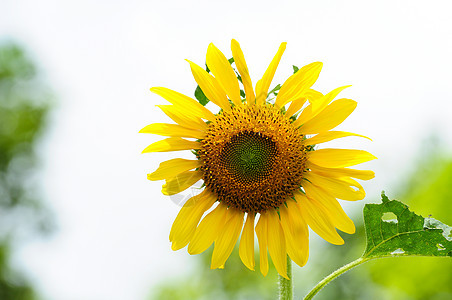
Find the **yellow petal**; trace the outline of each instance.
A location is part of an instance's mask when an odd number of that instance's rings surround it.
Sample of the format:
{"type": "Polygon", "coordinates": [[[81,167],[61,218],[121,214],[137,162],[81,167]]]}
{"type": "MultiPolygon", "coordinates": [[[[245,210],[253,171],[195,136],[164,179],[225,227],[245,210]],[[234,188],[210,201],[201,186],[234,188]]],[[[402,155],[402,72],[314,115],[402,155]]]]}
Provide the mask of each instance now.
{"type": "Polygon", "coordinates": [[[286,81],[282,86],[277,96],[275,103],[276,107],[280,108],[293,99],[301,96],[314,84],[318,77],[322,68],[323,64],[320,62],[315,62],[301,68],[296,73],[289,77],[286,81]]]}
{"type": "Polygon", "coordinates": [[[201,161],[197,160],[189,160],[180,158],[176,158],[160,163],[159,168],[151,174],[148,174],[147,179],[152,180],[157,180],[170,179],[186,171],[196,168],[200,167],[202,165],[201,161]]]}
{"type": "Polygon", "coordinates": [[[307,198],[304,194],[299,191],[295,191],[294,195],[303,217],[311,228],[320,236],[327,241],[331,243],[336,245],[340,245],[344,243],[343,239],[340,236],[336,231],[334,226],[328,216],[328,214],[322,206],[317,203],[314,199],[307,198]]]}
{"type": "Polygon", "coordinates": [[[166,185],[165,183],[162,187],[162,194],[170,196],[179,193],[190,187],[195,183],[201,179],[203,174],[201,171],[186,171],[166,181],[166,185]]]}
{"type": "Polygon", "coordinates": [[[334,177],[351,177],[363,180],[369,180],[375,177],[375,172],[368,170],[360,170],[344,168],[329,168],[321,167],[307,160],[307,167],[314,173],[325,176],[334,177]]]}
{"type": "Polygon", "coordinates": [[[177,250],[186,246],[195,232],[198,223],[204,213],[213,205],[216,200],[215,196],[206,189],[203,192],[189,199],[180,210],[172,226],[169,237],[172,244],[172,249],[177,250]]]}
{"type": "Polygon", "coordinates": [[[286,116],[290,118],[292,116],[300,110],[306,102],[307,98],[303,97],[301,98],[299,98],[292,101],[289,107],[286,112],[286,116]]]}
{"type": "MultiPolygon", "coordinates": [[[[337,88],[322,97],[310,102],[312,103],[306,107],[302,112],[294,123],[295,126],[297,127],[302,125],[314,117],[324,109],[341,91],[350,86],[345,86],[337,88]]],[[[322,94],[316,91],[312,90],[307,93],[312,97],[308,97],[309,100],[314,97],[317,97],[322,94]]]]}
{"type": "Polygon", "coordinates": [[[365,138],[371,140],[370,138],[366,137],[366,136],[348,132],[340,131],[326,131],[328,132],[323,132],[318,134],[315,136],[308,139],[302,141],[303,146],[304,145],[314,145],[330,141],[334,139],[350,136],[357,136],[365,138]]]}
{"type": "Polygon", "coordinates": [[[189,244],[188,249],[188,254],[198,254],[206,250],[214,241],[218,236],[222,230],[224,226],[226,220],[227,210],[227,205],[220,203],[216,208],[204,217],[199,225],[196,229],[195,233],[189,244]]]}
{"type": "Polygon", "coordinates": [[[207,52],[206,61],[208,67],[217,80],[234,104],[237,105],[241,104],[240,89],[237,77],[228,60],[223,54],[220,50],[211,43],[208,48],[207,52]]]}
{"type": "Polygon", "coordinates": [[[335,89],[317,101],[313,102],[313,111],[314,115],[323,110],[337,95],[345,89],[351,86],[352,85],[347,85],[349,86],[343,86],[335,89]]]}
{"type": "Polygon", "coordinates": [[[304,94],[305,97],[307,97],[310,103],[313,103],[317,101],[323,97],[324,95],[320,92],[316,90],[312,89],[308,89],[304,94]]]}
{"type": "Polygon", "coordinates": [[[296,202],[289,198],[286,202],[287,206],[281,205],[279,209],[281,219],[281,223],[286,241],[287,252],[291,259],[300,266],[304,266],[308,260],[309,252],[309,233],[307,225],[303,218],[296,202]]]}
{"type": "Polygon", "coordinates": [[[165,136],[176,137],[184,137],[202,139],[205,137],[205,133],[201,131],[188,128],[176,124],[156,123],[148,125],[141,129],[138,133],[148,133],[161,135],[165,136]]]}
{"type": "Polygon", "coordinates": [[[268,216],[267,218],[267,213],[261,213],[258,222],[255,228],[256,234],[258,239],[260,258],[260,270],[263,275],[266,276],[268,272],[269,267],[268,265],[267,242],[267,226],[268,228],[267,222],[268,216]]]}
{"type": "Polygon", "coordinates": [[[321,210],[321,213],[327,212],[326,213],[329,219],[334,226],[340,230],[345,232],[351,234],[355,232],[355,227],[352,220],[347,216],[338,202],[335,198],[326,192],[321,188],[306,181],[303,184],[303,188],[305,189],[307,197],[314,203],[317,209],[321,210]]]}
{"type": "Polygon", "coordinates": [[[207,128],[207,124],[198,117],[190,115],[180,107],[173,105],[155,105],[158,107],[169,117],[174,121],[180,125],[184,127],[196,130],[199,130],[204,132],[207,128]]]}
{"type": "Polygon", "coordinates": [[[171,137],[173,138],[168,138],[154,143],[145,148],[141,153],[161,152],[176,151],[183,150],[200,149],[201,145],[199,142],[191,141],[186,140],[178,137],[171,137]]]}
{"type": "Polygon", "coordinates": [[[303,97],[292,100],[292,101],[288,109],[287,108],[286,116],[290,117],[297,113],[303,106],[305,103],[307,98],[311,104],[319,99],[323,97],[323,94],[317,91],[312,89],[308,89],[303,95],[303,97]]]}
{"type": "Polygon", "coordinates": [[[312,112],[312,108],[313,104],[312,103],[308,105],[307,105],[298,116],[294,123],[293,123],[295,127],[298,127],[305,123],[305,122],[309,120],[314,116],[312,112]]]}
{"type": "Polygon", "coordinates": [[[215,78],[208,73],[202,68],[191,61],[187,60],[190,64],[191,71],[196,81],[207,98],[215,104],[225,110],[230,110],[231,106],[224,91],[215,78]]]}
{"type": "Polygon", "coordinates": [[[239,249],[239,255],[241,259],[245,266],[254,271],[255,264],[254,255],[254,221],[255,217],[253,213],[247,215],[247,219],[242,233],[239,249]]]}
{"type": "Polygon", "coordinates": [[[361,150],[347,149],[336,149],[327,148],[323,149],[312,151],[308,153],[308,160],[313,163],[322,167],[332,168],[336,168],[347,167],[355,165],[375,159],[377,158],[366,151],[361,150]]]}
{"type": "Polygon", "coordinates": [[[214,121],[215,115],[195,100],[182,94],[166,88],[162,87],[152,87],[150,91],[159,95],[171,103],[178,106],[184,107],[189,113],[205,119],[210,121],[214,121]]]}
{"type": "MultiPolygon", "coordinates": [[[[359,190],[357,191],[355,192],[357,193],[364,194],[365,197],[365,192],[363,187],[356,181],[349,177],[342,177],[337,179],[345,185],[347,185],[355,187],[359,190]]],[[[342,199],[345,200],[353,201],[352,197],[347,199],[342,199]]],[[[341,199],[343,198],[337,197],[341,199]]]]}
{"type": "Polygon", "coordinates": [[[274,76],[275,72],[286,47],[286,43],[284,41],[280,46],[278,51],[274,57],[266,71],[263,76],[262,79],[257,82],[256,87],[256,103],[260,105],[264,104],[266,100],[269,88],[274,76]]]}
{"type": "Polygon", "coordinates": [[[255,103],[255,95],[253,90],[252,83],[246,63],[243,53],[238,42],[234,39],[232,39],[231,44],[231,48],[235,64],[240,74],[245,91],[246,98],[247,104],[251,104],[255,103]]]}
{"type": "Polygon", "coordinates": [[[215,241],[215,245],[212,257],[211,265],[211,269],[215,269],[220,267],[224,265],[226,261],[232,252],[242,229],[244,213],[233,209],[229,207],[226,222],[221,232],[218,237],[215,241]]]}
{"type": "Polygon", "coordinates": [[[315,173],[311,172],[305,173],[305,178],[309,180],[313,184],[322,188],[335,197],[340,199],[352,201],[364,199],[365,195],[365,191],[361,185],[355,181],[350,179],[337,178],[333,178],[328,176],[325,177],[315,173]],[[358,190],[353,189],[351,186],[358,188],[358,190]]]}
{"type": "Polygon", "coordinates": [[[270,210],[267,212],[268,220],[267,228],[268,232],[267,234],[268,238],[268,250],[276,269],[280,275],[289,280],[290,280],[287,274],[287,256],[285,239],[284,232],[280,223],[278,213],[274,210],[270,210]]]}
{"type": "Polygon", "coordinates": [[[339,99],[330,104],[326,108],[313,118],[303,124],[300,128],[303,134],[312,134],[327,131],[334,128],[340,124],[353,112],[357,105],[357,102],[350,99],[339,99]]]}

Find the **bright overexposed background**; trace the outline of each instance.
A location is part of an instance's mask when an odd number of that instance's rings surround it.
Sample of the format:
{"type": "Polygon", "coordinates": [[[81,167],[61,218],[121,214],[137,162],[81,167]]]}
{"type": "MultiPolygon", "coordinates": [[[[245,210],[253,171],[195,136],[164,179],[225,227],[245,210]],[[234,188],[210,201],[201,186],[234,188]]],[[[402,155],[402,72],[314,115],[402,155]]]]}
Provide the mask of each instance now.
{"type": "MultiPolygon", "coordinates": [[[[358,100],[358,108],[340,128],[370,136],[374,142],[351,137],[330,145],[368,150],[380,159],[362,166],[376,171],[376,179],[364,183],[368,195],[377,196],[383,188],[390,194],[398,181],[409,171],[421,145],[432,134],[441,138],[445,149],[452,149],[452,55],[452,6],[450,1],[248,1],[111,1],[1,0],[0,5],[0,38],[14,40],[23,45],[37,63],[48,84],[52,87],[57,103],[39,150],[42,161],[40,177],[46,202],[56,216],[57,231],[48,238],[28,241],[15,249],[14,264],[32,279],[45,299],[112,299],[145,299],[154,285],[175,273],[190,275],[193,260],[184,250],[171,252],[168,237],[171,224],[180,207],[160,192],[161,182],[146,181],[146,174],[154,170],[160,162],[175,154],[161,153],[140,155],[141,150],[160,137],[136,133],[148,123],[168,121],[155,106],[166,101],[148,92],[151,86],[165,86],[191,96],[196,86],[185,58],[203,65],[207,46],[212,42],[230,58],[230,42],[233,37],[241,43],[254,84],[262,75],[282,41],[289,43],[272,85],[283,82],[292,72],[292,64],[299,66],[321,60],[325,66],[315,87],[323,93],[343,85],[353,84],[342,96],[358,100]]],[[[361,211],[365,201],[344,206],[347,212],[361,211]]]]}

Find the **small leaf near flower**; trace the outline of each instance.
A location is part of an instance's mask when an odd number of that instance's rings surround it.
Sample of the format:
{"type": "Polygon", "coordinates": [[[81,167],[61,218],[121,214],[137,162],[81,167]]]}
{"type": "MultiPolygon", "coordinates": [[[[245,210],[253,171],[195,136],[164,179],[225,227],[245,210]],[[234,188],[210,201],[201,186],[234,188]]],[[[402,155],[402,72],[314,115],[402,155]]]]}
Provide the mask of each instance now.
{"type": "Polygon", "coordinates": [[[204,106],[209,102],[209,100],[205,95],[201,89],[199,85],[198,85],[196,89],[194,94],[196,99],[197,99],[200,104],[204,106]]]}
{"type": "Polygon", "coordinates": [[[281,89],[281,85],[279,84],[275,86],[268,94],[269,97],[272,92],[275,96],[277,95],[279,90],[281,89]]]}

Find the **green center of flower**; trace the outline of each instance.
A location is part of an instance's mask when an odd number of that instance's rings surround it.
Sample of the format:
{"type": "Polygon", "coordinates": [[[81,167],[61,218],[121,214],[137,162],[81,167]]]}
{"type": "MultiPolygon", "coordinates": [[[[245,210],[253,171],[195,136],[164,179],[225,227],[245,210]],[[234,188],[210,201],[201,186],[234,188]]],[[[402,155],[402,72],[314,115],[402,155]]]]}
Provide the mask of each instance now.
{"type": "Polygon", "coordinates": [[[249,183],[264,179],[271,170],[272,164],[272,159],[277,154],[276,145],[272,140],[258,133],[245,131],[233,137],[224,147],[220,154],[220,158],[224,163],[226,168],[229,169],[237,181],[241,181],[245,183],[249,183]]]}

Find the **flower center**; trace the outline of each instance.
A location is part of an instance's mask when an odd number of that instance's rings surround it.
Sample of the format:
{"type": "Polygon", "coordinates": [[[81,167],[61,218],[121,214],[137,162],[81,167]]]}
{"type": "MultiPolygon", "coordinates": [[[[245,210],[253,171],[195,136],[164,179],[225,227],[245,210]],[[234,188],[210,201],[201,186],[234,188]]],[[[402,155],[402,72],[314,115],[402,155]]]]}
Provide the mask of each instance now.
{"type": "Polygon", "coordinates": [[[276,145],[272,140],[267,137],[262,136],[260,133],[245,131],[232,137],[229,142],[225,143],[224,147],[221,152],[219,159],[226,169],[230,170],[231,174],[237,182],[242,182],[245,184],[250,184],[257,181],[265,179],[271,171],[272,167],[272,160],[277,153],[276,145]]]}
{"type": "Polygon", "coordinates": [[[249,106],[243,105],[221,113],[209,124],[205,139],[201,140],[201,148],[198,152],[198,157],[203,163],[202,168],[204,181],[208,189],[216,194],[219,202],[224,201],[227,205],[248,213],[263,212],[271,208],[277,208],[300,187],[306,160],[306,149],[301,143],[303,137],[289,119],[271,105],[259,106],[253,105],[249,106]]]}

